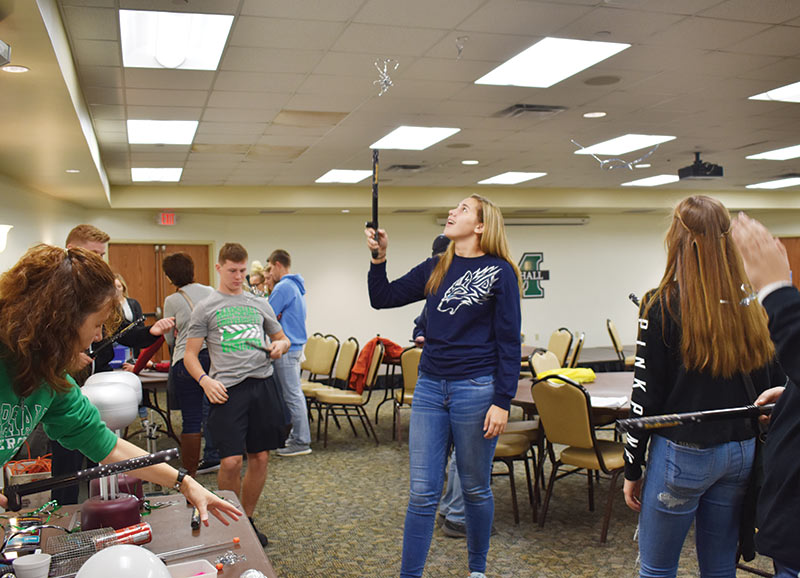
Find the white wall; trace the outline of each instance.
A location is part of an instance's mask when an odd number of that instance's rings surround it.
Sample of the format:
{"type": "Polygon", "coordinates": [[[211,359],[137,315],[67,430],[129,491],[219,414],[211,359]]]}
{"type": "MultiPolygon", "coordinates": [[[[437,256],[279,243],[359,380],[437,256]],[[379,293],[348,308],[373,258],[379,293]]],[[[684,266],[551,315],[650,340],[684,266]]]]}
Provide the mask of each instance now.
{"type": "MultiPolygon", "coordinates": [[[[279,215],[221,216],[204,213],[179,212],[176,227],[157,226],[154,211],[86,210],[0,180],[0,223],[13,224],[8,247],[0,256],[0,271],[10,267],[29,245],[44,241],[62,244],[68,230],[77,223],[89,222],[108,232],[115,241],[161,242],[212,242],[214,254],[224,242],[242,242],[252,258],[264,261],[273,249],[282,248],[293,254],[293,270],[305,277],[308,293],[308,330],[335,334],[342,339],[354,334],[362,344],[377,333],[404,345],[409,341],[414,317],[420,312],[421,303],[393,310],[374,311],[369,305],[366,284],[369,256],[363,241],[364,215],[279,215]]],[[[522,300],[523,330],[528,344],[545,345],[550,332],[561,326],[586,333],[586,346],[611,345],[605,329],[606,317],[614,320],[626,345],[635,341],[636,309],[626,297],[632,292],[640,296],[659,282],[664,265],[663,237],[669,221],[664,215],[593,215],[586,226],[507,227],[514,259],[518,261],[524,252],[544,252],[542,268],[550,271],[550,280],[543,282],[545,298],[522,300]]],[[[441,230],[431,215],[381,215],[381,226],[389,230],[390,244],[388,271],[391,278],[398,277],[430,254],[430,243],[441,230]]],[[[800,235],[800,222],[795,215],[771,214],[756,215],[781,236],[800,235]]]]}
{"type": "MultiPolygon", "coordinates": [[[[361,343],[379,333],[405,346],[410,338],[413,318],[420,312],[421,303],[394,310],[375,311],[369,307],[366,284],[369,256],[363,241],[363,216],[347,215],[318,216],[264,215],[249,217],[179,213],[176,227],[156,226],[154,213],[143,211],[94,211],[91,222],[110,234],[114,240],[193,241],[212,241],[215,251],[226,241],[240,242],[249,250],[250,258],[264,260],[274,248],[284,248],[293,255],[293,271],[302,274],[307,283],[308,330],[334,333],[341,338],[354,334],[361,343]]],[[[615,216],[597,215],[586,226],[515,227],[507,228],[515,261],[525,252],[544,252],[542,268],[550,270],[550,280],[543,282],[545,298],[523,300],[523,328],[527,343],[545,345],[550,332],[561,326],[587,333],[586,345],[610,345],[605,326],[606,317],[615,320],[625,344],[634,342],[636,310],[627,297],[632,291],[638,295],[657,284],[663,269],[663,234],[667,226],[664,217],[641,215],[615,216]]],[[[381,225],[389,231],[390,245],[388,270],[390,278],[398,277],[430,254],[431,241],[442,229],[430,215],[388,215],[381,218],[381,225]]]]}
{"type": "Polygon", "coordinates": [[[0,175],[0,224],[9,224],[15,226],[8,234],[6,250],[0,254],[0,271],[4,271],[14,264],[29,247],[42,242],[59,245],[63,245],[67,234],[72,227],[88,218],[88,211],[71,203],[58,200],[34,190],[26,188],[12,180],[0,175]]]}

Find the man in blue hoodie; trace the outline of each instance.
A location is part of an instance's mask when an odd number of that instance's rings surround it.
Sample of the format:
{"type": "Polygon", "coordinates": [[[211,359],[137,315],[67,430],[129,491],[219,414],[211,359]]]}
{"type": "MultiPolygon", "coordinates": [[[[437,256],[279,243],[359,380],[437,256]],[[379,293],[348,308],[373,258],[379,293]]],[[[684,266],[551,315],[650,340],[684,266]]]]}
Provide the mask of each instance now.
{"type": "Polygon", "coordinates": [[[274,361],[275,377],[281,388],[286,406],[291,415],[292,429],[284,447],[276,450],[278,456],[296,456],[310,454],[310,431],[305,397],[302,391],[300,378],[303,349],[307,339],[305,322],[306,318],[305,288],[302,276],[290,273],[291,257],[287,251],[279,249],[272,252],[268,260],[270,267],[269,274],[275,284],[269,296],[269,302],[291,344],[289,351],[280,358],[274,361]]]}

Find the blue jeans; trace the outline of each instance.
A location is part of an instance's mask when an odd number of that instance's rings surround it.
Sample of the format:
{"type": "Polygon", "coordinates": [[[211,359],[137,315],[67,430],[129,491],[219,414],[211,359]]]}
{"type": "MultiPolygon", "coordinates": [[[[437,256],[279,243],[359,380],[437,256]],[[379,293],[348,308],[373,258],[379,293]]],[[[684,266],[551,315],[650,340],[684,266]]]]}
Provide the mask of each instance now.
{"type": "Polygon", "coordinates": [[[307,407],[305,397],[302,391],[300,376],[301,368],[302,348],[289,351],[277,359],[272,360],[274,371],[273,376],[281,389],[286,407],[290,414],[292,427],[290,434],[286,441],[286,447],[308,447],[311,441],[307,407]]]}
{"type": "Polygon", "coordinates": [[[452,441],[458,456],[457,465],[465,506],[469,570],[476,573],[485,571],[494,511],[493,495],[490,486],[492,460],[497,439],[484,439],[483,424],[494,395],[494,376],[463,380],[443,380],[420,373],[417,381],[411,415],[409,436],[410,492],[404,531],[401,577],[421,577],[433,533],[437,505],[441,496],[448,450],[452,441]]]}
{"type": "Polygon", "coordinates": [[[642,508],[639,520],[640,577],[675,577],[682,546],[693,520],[695,524],[697,558],[702,577],[736,577],[736,556],[741,505],[751,472],[754,454],[755,439],[738,442],[729,442],[701,449],[680,445],[656,434],[650,439],[649,454],[642,496],[642,508]]]}
{"type": "Polygon", "coordinates": [[[796,568],[792,568],[784,564],[777,560],[773,560],[776,569],[776,573],[774,578],[796,578],[800,577],[800,570],[796,568]]]}
{"type": "Polygon", "coordinates": [[[455,450],[451,454],[448,468],[446,489],[439,506],[439,513],[445,517],[448,521],[458,524],[465,524],[465,514],[463,494],[457,469],[455,450]]]}

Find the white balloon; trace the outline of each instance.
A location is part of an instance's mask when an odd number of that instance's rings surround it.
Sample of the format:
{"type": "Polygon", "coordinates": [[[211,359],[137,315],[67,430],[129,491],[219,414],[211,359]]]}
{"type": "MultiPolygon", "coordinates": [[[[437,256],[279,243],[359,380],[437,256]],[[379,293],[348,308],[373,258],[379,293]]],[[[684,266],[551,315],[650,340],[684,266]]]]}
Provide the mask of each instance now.
{"type": "Polygon", "coordinates": [[[165,564],[154,554],[141,546],[129,545],[115,545],[97,552],[82,565],[75,578],[171,578],[170,573],[165,564]]]}
{"type": "Polygon", "coordinates": [[[101,418],[110,430],[120,430],[126,427],[136,420],[138,416],[138,403],[135,392],[128,386],[120,383],[111,383],[103,385],[84,386],[81,391],[99,411],[101,418]]]}
{"type": "Polygon", "coordinates": [[[141,405],[142,395],[142,387],[140,378],[131,372],[121,371],[115,371],[111,372],[102,372],[91,375],[85,382],[84,387],[92,387],[101,385],[116,384],[124,384],[131,388],[137,395],[137,403],[141,405]]]}

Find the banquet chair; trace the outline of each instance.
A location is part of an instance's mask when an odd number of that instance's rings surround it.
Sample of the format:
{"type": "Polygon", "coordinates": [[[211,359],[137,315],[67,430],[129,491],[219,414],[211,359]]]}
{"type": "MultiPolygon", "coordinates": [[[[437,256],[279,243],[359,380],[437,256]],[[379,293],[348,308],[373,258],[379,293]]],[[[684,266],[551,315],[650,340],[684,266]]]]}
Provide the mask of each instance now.
{"type": "Polygon", "coordinates": [[[559,363],[558,367],[566,367],[569,351],[570,351],[573,339],[573,335],[566,327],[562,327],[552,333],[548,341],[547,350],[554,353],[559,363]]]}
{"type": "Polygon", "coordinates": [[[408,407],[410,408],[413,402],[413,397],[418,375],[418,368],[422,352],[421,348],[414,346],[404,349],[400,356],[400,363],[403,387],[395,393],[394,398],[393,425],[393,438],[401,442],[400,424],[399,417],[401,408],[408,407]]]}
{"type": "Polygon", "coordinates": [[[630,369],[634,366],[635,356],[626,356],[623,349],[617,328],[612,320],[607,319],[606,323],[608,332],[614,349],[620,361],[625,369],[630,369]]]}
{"type": "MultiPolygon", "coordinates": [[[[318,416],[317,425],[317,441],[320,437],[320,428],[322,420],[322,409],[320,405],[317,401],[317,392],[324,390],[332,390],[347,389],[349,382],[350,374],[359,352],[359,344],[355,337],[351,336],[340,346],[335,368],[330,385],[318,384],[319,386],[310,391],[307,397],[310,406],[316,407],[318,416]]],[[[337,418],[334,415],[334,422],[338,429],[340,426],[337,418]]]]}
{"type": "Polygon", "coordinates": [[[346,417],[351,425],[354,435],[359,436],[351,417],[359,417],[367,435],[373,435],[377,446],[379,441],[365,408],[369,401],[377,378],[379,368],[382,362],[385,350],[383,344],[377,341],[367,370],[364,391],[360,393],[350,390],[327,389],[319,390],[316,395],[316,401],[321,409],[325,408],[325,416],[324,439],[323,447],[327,447],[328,435],[328,422],[330,417],[346,417]]]}
{"type": "Polygon", "coordinates": [[[554,353],[550,351],[546,351],[542,349],[536,349],[529,357],[529,363],[533,377],[536,378],[537,374],[541,372],[563,367],[554,353]]]}
{"type": "Polygon", "coordinates": [[[581,332],[571,355],[568,367],[573,368],[578,367],[579,359],[582,349],[585,338],[585,333],[581,332]]]}
{"type": "MultiPolygon", "coordinates": [[[[594,489],[592,471],[600,471],[611,476],[605,513],[600,538],[601,544],[606,541],[618,476],[624,471],[623,443],[596,439],[593,423],[590,397],[586,389],[565,377],[553,375],[532,384],[532,393],[547,440],[547,452],[550,458],[552,468],[538,524],[543,527],[556,480],[583,469],[587,470],[589,510],[594,511],[594,489]],[[556,460],[555,453],[555,443],[567,446],[556,460]],[[565,464],[576,468],[558,476],[559,468],[565,464]]],[[[543,457],[539,461],[540,473],[544,461],[543,457]]]]}
{"type": "Polygon", "coordinates": [[[514,461],[523,461],[525,467],[529,501],[533,509],[533,521],[537,521],[537,506],[533,490],[529,461],[532,450],[530,440],[526,435],[519,433],[504,433],[499,435],[495,450],[493,460],[503,462],[507,468],[507,472],[498,472],[492,471],[492,476],[508,475],[509,479],[512,502],[512,508],[515,524],[519,525],[519,513],[514,472],[514,461]]]}

